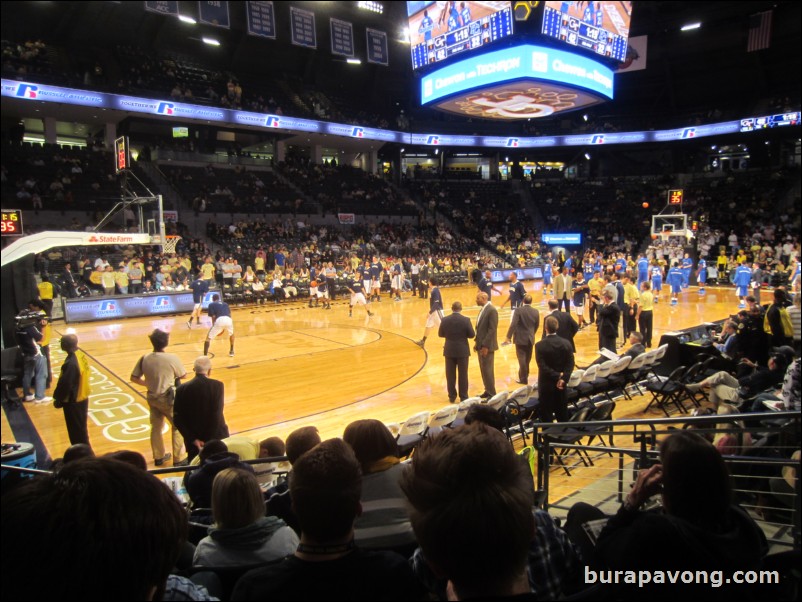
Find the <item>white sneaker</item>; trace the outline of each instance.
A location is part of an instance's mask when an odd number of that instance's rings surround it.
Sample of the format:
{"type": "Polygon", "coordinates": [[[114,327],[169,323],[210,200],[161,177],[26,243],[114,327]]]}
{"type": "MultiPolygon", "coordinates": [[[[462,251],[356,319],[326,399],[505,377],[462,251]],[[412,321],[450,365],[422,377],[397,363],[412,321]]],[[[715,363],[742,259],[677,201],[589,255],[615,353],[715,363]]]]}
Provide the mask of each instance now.
{"type": "Polygon", "coordinates": [[[38,398],[34,399],[34,403],[39,404],[48,403],[53,401],[53,397],[51,396],[46,396],[42,398],[38,398]]]}
{"type": "Polygon", "coordinates": [[[31,402],[35,400],[35,396],[33,395],[29,395],[24,398],[25,403],[26,402],[31,402]]]}

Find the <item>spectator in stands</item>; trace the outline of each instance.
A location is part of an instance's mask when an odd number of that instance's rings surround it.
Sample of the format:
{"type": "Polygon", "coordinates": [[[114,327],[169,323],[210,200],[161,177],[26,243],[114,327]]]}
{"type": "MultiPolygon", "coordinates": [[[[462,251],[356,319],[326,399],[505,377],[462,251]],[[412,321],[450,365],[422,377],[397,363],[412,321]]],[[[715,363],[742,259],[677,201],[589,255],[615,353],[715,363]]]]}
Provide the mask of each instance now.
{"type": "Polygon", "coordinates": [[[398,484],[405,470],[398,457],[397,444],[388,428],[379,420],[365,419],[350,423],[344,431],[343,438],[352,448],[362,468],[363,480],[361,501],[364,510],[355,522],[355,541],[360,547],[390,549],[412,552],[415,546],[415,538],[406,508],[404,496],[398,484]]]}
{"type": "MultiPolygon", "coordinates": [[[[790,302],[787,297],[785,290],[781,288],[776,288],[773,293],[773,302],[768,308],[766,312],[765,317],[770,329],[770,333],[768,333],[770,347],[778,347],[791,345],[793,332],[789,334],[785,332],[785,327],[783,323],[783,313],[787,313],[786,307],[790,302]]],[[[790,328],[793,329],[793,324],[790,328]]]]}
{"type": "Polygon", "coordinates": [[[710,388],[710,400],[716,408],[723,401],[736,405],[747,399],[781,383],[788,365],[788,360],[783,353],[776,352],[769,357],[767,368],[761,367],[744,358],[740,362],[750,371],[738,379],[724,371],[720,371],[696,383],[685,386],[691,392],[696,392],[703,388],[710,388]]]}
{"type": "MultiPolygon", "coordinates": [[[[265,493],[268,514],[279,517],[298,533],[300,534],[300,524],[293,508],[289,488],[289,479],[285,480],[269,490],[265,493]]],[[[286,439],[286,455],[290,465],[294,465],[301,456],[321,442],[319,433],[317,428],[312,425],[294,430],[286,439]]]]}
{"type": "Polygon", "coordinates": [[[281,562],[248,572],[238,581],[231,598],[235,600],[254,601],[277,599],[407,600],[420,599],[422,592],[405,558],[392,552],[364,551],[354,545],[354,522],[360,512],[361,476],[359,463],[349,445],[337,438],[323,442],[300,457],[294,465],[290,480],[290,492],[302,531],[301,540],[295,553],[281,562]]]}
{"type": "MultiPolygon", "coordinates": [[[[717,450],[699,435],[689,431],[677,431],[665,439],[660,446],[660,462],[641,472],[617,514],[609,519],[599,536],[595,552],[596,563],[605,569],[644,570],[722,570],[729,575],[732,571],[758,569],[767,550],[765,536],[749,515],[733,502],[733,491],[726,465],[717,450]],[[663,512],[642,511],[641,507],[653,496],[661,494],[663,512]]],[[[727,585],[712,591],[708,583],[626,587],[620,581],[615,593],[616,599],[645,599],[674,600],[681,594],[704,594],[708,600],[715,591],[715,599],[724,600],[741,599],[745,594],[743,585],[731,587],[727,585]]],[[[601,510],[581,502],[570,509],[567,529],[572,532],[572,526],[603,517],[601,510]]]]}
{"type": "Polygon", "coordinates": [[[228,451],[226,444],[218,440],[211,440],[206,442],[199,455],[200,459],[200,468],[191,472],[187,472],[184,478],[184,484],[194,509],[211,507],[213,482],[217,474],[227,468],[239,468],[253,474],[254,470],[251,465],[241,462],[238,455],[228,451]]]}
{"type": "Polygon", "coordinates": [[[448,580],[448,599],[499,599],[531,593],[527,575],[528,553],[536,526],[532,511],[531,475],[500,432],[484,424],[479,423],[446,431],[421,443],[401,484],[411,507],[410,517],[425,560],[435,573],[448,580]]]}
{"type": "Polygon", "coordinates": [[[218,473],[214,478],[212,490],[212,509],[214,524],[209,530],[209,535],[199,542],[194,554],[193,565],[216,567],[223,566],[248,566],[276,560],[294,552],[298,542],[298,536],[279,518],[265,516],[264,499],[254,473],[236,468],[227,468],[218,473]]]}
{"type": "Polygon", "coordinates": [[[137,600],[161,600],[169,574],[176,562],[187,532],[186,514],[175,495],[155,477],[128,464],[107,458],[77,460],[65,465],[57,474],[37,477],[3,497],[2,534],[4,543],[14,542],[15,553],[4,555],[2,570],[2,597],[9,600],[36,599],[106,599],[111,592],[125,592],[125,596],[137,600]],[[43,577],[40,564],[30,562],[33,557],[42,559],[48,575],[43,577]]]}

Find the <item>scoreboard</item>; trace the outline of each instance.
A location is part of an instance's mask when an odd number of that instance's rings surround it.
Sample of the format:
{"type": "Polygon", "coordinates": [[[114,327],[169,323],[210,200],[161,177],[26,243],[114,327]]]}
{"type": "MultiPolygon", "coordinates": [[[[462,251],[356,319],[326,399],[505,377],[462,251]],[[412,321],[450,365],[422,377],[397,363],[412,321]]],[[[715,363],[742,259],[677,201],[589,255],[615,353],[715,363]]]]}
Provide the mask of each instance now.
{"type": "Polygon", "coordinates": [[[413,70],[445,60],[457,54],[478,49],[513,33],[511,2],[407,2],[413,70]]]}
{"type": "Polygon", "coordinates": [[[24,234],[23,228],[22,213],[20,209],[2,209],[2,220],[0,223],[0,235],[5,236],[20,236],[24,234]]]}

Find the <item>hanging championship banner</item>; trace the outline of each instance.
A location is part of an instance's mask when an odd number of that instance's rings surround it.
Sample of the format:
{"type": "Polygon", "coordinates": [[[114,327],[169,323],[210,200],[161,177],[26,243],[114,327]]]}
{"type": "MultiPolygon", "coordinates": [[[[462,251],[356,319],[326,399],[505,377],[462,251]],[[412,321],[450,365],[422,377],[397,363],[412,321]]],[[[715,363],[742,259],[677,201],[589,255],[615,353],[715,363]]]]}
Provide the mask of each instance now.
{"type": "Polygon", "coordinates": [[[246,5],[248,34],[272,39],[276,39],[275,15],[273,1],[247,1],[246,5]]]}
{"type": "Polygon", "coordinates": [[[206,1],[199,1],[198,6],[199,22],[225,28],[230,28],[229,11],[229,2],[225,0],[210,0],[206,1]]]}
{"type": "Polygon", "coordinates": [[[343,21],[331,17],[330,22],[331,44],[331,50],[332,54],[350,57],[354,56],[354,50],[353,27],[352,23],[343,21]]]}
{"type": "Polygon", "coordinates": [[[290,7],[291,31],[291,40],[293,44],[309,48],[317,48],[315,24],[315,13],[294,7],[290,7]]]}
{"type": "Polygon", "coordinates": [[[178,1],[145,1],[145,9],[150,12],[154,12],[162,14],[178,15],[178,1]]]}
{"type": "Polygon", "coordinates": [[[366,29],[367,45],[367,60],[371,63],[387,66],[389,62],[388,42],[386,32],[368,28],[366,29]]]}

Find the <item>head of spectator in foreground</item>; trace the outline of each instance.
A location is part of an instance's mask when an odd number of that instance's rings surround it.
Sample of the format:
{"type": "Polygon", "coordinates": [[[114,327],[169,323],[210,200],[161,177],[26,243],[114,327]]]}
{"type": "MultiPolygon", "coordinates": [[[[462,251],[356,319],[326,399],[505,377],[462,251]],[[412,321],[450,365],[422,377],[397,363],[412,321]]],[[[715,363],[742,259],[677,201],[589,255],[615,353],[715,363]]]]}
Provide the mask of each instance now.
{"type": "Polygon", "coordinates": [[[119,450],[104,455],[103,457],[126,463],[144,471],[148,470],[147,460],[145,458],[141,453],[131,450],[119,450]]]}
{"type": "Polygon", "coordinates": [[[295,463],[289,477],[289,489],[293,507],[302,529],[302,541],[306,543],[346,543],[352,540],[354,521],[361,513],[362,476],[358,460],[350,446],[341,439],[329,439],[321,443],[301,456],[295,463]]]}
{"type": "Polygon", "coordinates": [[[321,439],[317,427],[313,426],[308,426],[297,429],[289,434],[286,440],[286,455],[291,465],[295,463],[302,455],[313,448],[321,442],[321,439]]]}
{"type": "Polygon", "coordinates": [[[413,457],[411,465],[401,478],[401,486],[410,503],[410,517],[417,539],[425,557],[435,574],[449,580],[458,599],[474,597],[489,598],[499,595],[510,595],[530,592],[526,571],[529,548],[535,529],[532,507],[532,480],[525,463],[521,462],[503,434],[489,426],[479,423],[444,431],[422,443],[413,457]]]}
{"type": "Polygon", "coordinates": [[[125,592],[125,597],[134,600],[161,599],[165,583],[178,557],[187,532],[187,516],[175,495],[157,477],[122,462],[105,458],[89,458],[66,464],[58,473],[33,479],[3,497],[2,536],[4,542],[14,542],[15,553],[3,557],[3,574],[15,577],[2,579],[2,595],[4,599],[106,599],[111,591],[125,592]],[[30,562],[35,556],[48,566],[46,579],[41,573],[42,564],[30,562]]]}
{"type": "Polygon", "coordinates": [[[169,343],[169,334],[159,329],[155,329],[149,336],[154,351],[157,352],[163,351],[169,343]]]}
{"type": "Polygon", "coordinates": [[[255,473],[235,468],[227,468],[218,473],[214,479],[212,489],[212,509],[215,525],[221,529],[238,529],[252,524],[265,515],[265,509],[264,498],[255,473]]]}
{"type": "Polygon", "coordinates": [[[221,453],[229,452],[226,444],[220,440],[214,439],[206,442],[201,449],[199,454],[200,462],[203,463],[208,460],[212,456],[221,453]]]}
{"type": "Polygon", "coordinates": [[[459,301],[454,301],[451,306],[452,312],[456,313],[460,313],[462,311],[463,307],[462,303],[459,301]]]}
{"type": "Polygon", "coordinates": [[[384,469],[389,468],[393,460],[398,458],[397,444],[387,426],[375,419],[364,419],[352,422],[346,428],[343,435],[343,439],[353,450],[364,474],[381,471],[383,465],[384,469]]]}
{"type": "Polygon", "coordinates": [[[196,375],[209,376],[211,372],[212,368],[212,364],[211,359],[207,356],[200,356],[194,360],[193,366],[193,370],[196,375]]]}
{"type": "Polygon", "coordinates": [[[559,321],[553,316],[548,316],[544,322],[544,328],[546,333],[550,335],[550,334],[554,334],[558,331],[559,327],[559,321]]]}
{"type": "Polygon", "coordinates": [[[260,441],[259,458],[279,457],[285,455],[286,448],[283,440],[278,437],[270,437],[260,441]]]}
{"type": "Polygon", "coordinates": [[[732,489],[729,472],[720,454],[713,445],[697,434],[689,431],[677,431],[664,440],[660,447],[660,458],[662,466],[662,497],[665,510],[668,514],[681,518],[706,530],[714,529],[726,515],[732,500],[732,489]],[[699,493],[704,491],[704,503],[700,503],[699,493]]]}
{"type": "Polygon", "coordinates": [[[466,425],[477,423],[482,423],[502,432],[506,424],[505,419],[500,412],[485,404],[475,404],[469,407],[464,420],[466,425]]]}
{"type": "Polygon", "coordinates": [[[63,463],[65,464],[87,458],[94,458],[95,454],[91,447],[87,444],[79,443],[70,446],[65,452],[63,458],[63,463]]]}

